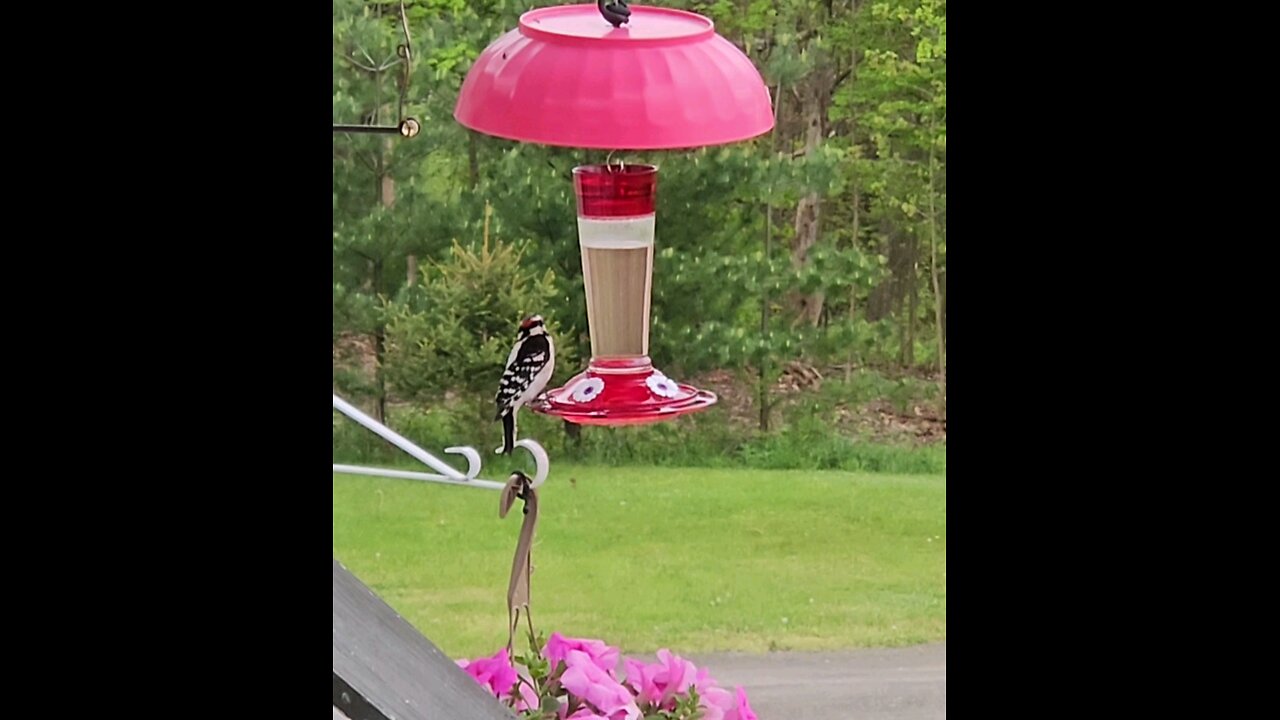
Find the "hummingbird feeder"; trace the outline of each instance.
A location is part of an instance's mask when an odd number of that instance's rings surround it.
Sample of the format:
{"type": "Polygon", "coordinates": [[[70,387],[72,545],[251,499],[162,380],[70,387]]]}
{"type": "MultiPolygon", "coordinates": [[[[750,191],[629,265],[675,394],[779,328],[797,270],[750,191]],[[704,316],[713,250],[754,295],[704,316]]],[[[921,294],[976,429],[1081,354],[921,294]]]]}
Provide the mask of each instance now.
{"type": "MultiPolygon", "coordinates": [[[[769,91],[749,57],[715,32],[712,20],[691,12],[601,0],[597,3],[539,8],[521,15],[519,27],[498,38],[478,57],[462,85],[454,116],[462,125],[485,134],[534,144],[610,150],[649,150],[691,148],[739,142],[767,132],[774,126],[769,91]]],[[[673,381],[652,365],[648,352],[658,170],[655,165],[606,163],[576,167],[573,172],[592,357],[586,370],[528,405],[532,410],[580,424],[621,425],[657,422],[708,407],[716,402],[715,394],[673,381]]]]}

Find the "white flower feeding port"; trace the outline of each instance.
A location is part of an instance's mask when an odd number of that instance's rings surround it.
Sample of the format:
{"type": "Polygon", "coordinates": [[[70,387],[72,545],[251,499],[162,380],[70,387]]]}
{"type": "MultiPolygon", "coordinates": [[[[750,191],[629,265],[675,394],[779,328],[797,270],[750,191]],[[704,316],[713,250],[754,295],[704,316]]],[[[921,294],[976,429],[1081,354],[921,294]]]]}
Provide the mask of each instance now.
{"type": "MultiPolygon", "coordinates": [[[[334,463],[333,472],[440,483],[475,487],[493,490],[503,490],[507,482],[479,479],[482,463],[480,453],[472,447],[456,446],[446,448],[444,452],[464,456],[468,462],[467,472],[462,473],[406,438],[387,427],[333,393],[333,408],[384,439],[435,471],[431,473],[382,468],[375,468],[334,463]]],[[[533,439],[517,440],[515,446],[527,450],[535,461],[535,471],[531,477],[531,487],[540,487],[545,481],[549,472],[549,458],[544,448],[533,439]]]]}
{"type": "Polygon", "coordinates": [[[646,383],[650,390],[657,395],[667,398],[673,398],[680,394],[681,390],[678,384],[660,372],[656,372],[645,379],[646,383]]]}
{"type": "Polygon", "coordinates": [[[583,378],[573,385],[570,394],[574,402],[582,403],[589,402],[597,397],[604,388],[605,384],[603,378],[583,378]]]}

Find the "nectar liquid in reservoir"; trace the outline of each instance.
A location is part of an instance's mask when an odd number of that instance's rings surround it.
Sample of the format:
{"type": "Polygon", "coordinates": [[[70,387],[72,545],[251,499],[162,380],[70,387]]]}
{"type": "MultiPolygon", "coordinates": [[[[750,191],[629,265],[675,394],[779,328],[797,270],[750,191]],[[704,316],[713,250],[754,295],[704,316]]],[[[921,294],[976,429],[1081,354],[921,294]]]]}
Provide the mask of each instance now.
{"type": "Polygon", "coordinates": [[[656,167],[651,165],[610,166],[609,165],[575,167],[574,175],[578,201],[578,226],[593,360],[647,358],[655,227],[656,167]]]}

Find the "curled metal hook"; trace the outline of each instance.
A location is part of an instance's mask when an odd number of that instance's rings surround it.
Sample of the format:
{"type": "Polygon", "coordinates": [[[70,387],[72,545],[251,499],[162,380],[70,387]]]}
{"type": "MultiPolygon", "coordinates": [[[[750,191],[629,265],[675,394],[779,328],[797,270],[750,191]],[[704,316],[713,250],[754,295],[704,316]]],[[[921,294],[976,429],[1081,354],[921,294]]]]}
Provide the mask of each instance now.
{"type": "MultiPolygon", "coordinates": [[[[606,157],[605,165],[608,172],[614,172],[614,167],[612,161],[613,155],[618,151],[614,150],[611,150],[606,157]]],[[[625,172],[625,162],[620,158],[618,158],[617,172],[625,172]]]]}
{"type": "Polygon", "coordinates": [[[446,453],[462,455],[468,460],[468,468],[465,474],[466,479],[472,480],[478,477],[482,464],[482,460],[479,454],[474,448],[463,446],[453,446],[445,449],[446,453]]]}
{"type": "Polygon", "coordinates": [[[537,488],[541,486],[545,481],[549,472],[549,458],[545,450],[540,444],[533,440],[529,439],[521,439],[515,443],[515,447],[521,447],[528,451],[533,458],[535,463],[535,471],[532,477],[531,487],[537,488]]]}

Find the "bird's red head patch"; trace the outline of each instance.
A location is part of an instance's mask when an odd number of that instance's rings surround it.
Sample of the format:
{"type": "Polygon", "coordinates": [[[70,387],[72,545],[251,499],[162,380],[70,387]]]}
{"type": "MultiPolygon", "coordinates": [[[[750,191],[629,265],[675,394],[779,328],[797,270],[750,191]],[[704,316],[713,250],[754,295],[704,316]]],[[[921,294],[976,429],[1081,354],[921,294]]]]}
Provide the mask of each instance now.
{"type": "Polygon", "coordinates": [[[543,324],[543,318],[539,315],[534,315],[527,318],[521,323],[520,328],[523,330],[527,330],[535,326],[543,324]]]}

